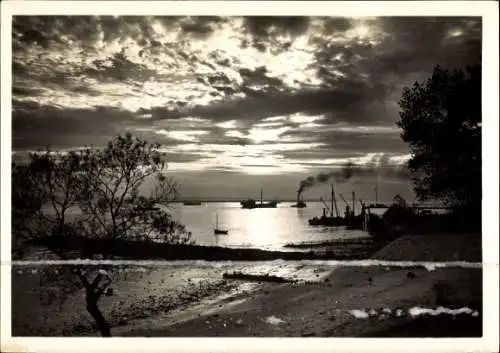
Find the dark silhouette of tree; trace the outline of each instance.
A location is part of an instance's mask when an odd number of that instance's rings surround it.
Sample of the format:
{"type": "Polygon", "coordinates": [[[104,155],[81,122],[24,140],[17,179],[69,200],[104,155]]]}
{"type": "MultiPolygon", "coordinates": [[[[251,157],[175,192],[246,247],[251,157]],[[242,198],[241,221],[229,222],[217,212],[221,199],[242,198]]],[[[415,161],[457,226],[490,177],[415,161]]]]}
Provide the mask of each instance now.
{"type": "Polygon", "coordinates": [[[453,207],[463,215],[467,215],[468,219],[480,220],[482,195],[481,172],[481,66],[469,66],[464,69],[450,71],[437,66],[431,77],[424,82],[415,82],[413,86],[405,88],[399,103],[401,109],[400,118],[397,124],[402,130],[402,139],[409,144],[412,155],[408,165],[413,177],[414,187],[417,197],[421,200],[438,199],[453,207]]]}
{"type": "MultiPolygon", "coordinates": [[[[160,146],[136,139],[129,134],[112,139],[104,149],[87,148],[58,154],[48,149],[31,154],[29,164],[12,164],[12,231],[13,251],[21,249],[32,240],[50,239],[45,243],[53,253],[63,260],[70,258],[60,240],[72,236],[109,239],[132,238],[144,241],[157,241],[186,244],[191,243],[190,234],[183,225],[176,223],[160,204],[165,205],[174,200],[177,194],[178,185],[164,174],[166,163],[164,154],[159,151],[160,146]],[[155,186],[149,196],[145,196],[144,183],[153,181],[155,186]]],[[[85,290],[87,309],[97,324],[102,336],[111,336],[110,327],[98,307],[98,302],[102,295],[111,295],[109,267],[97,269],[93,266],[77,266],[65,271],[75,275],[85,290]]],[[[109,250],[102,249],[83,249],[75,257],[95,259],[99,256],[109,259],[109,250]]],[[[67,276],[67,272],[60,275],[67,276]]]]}

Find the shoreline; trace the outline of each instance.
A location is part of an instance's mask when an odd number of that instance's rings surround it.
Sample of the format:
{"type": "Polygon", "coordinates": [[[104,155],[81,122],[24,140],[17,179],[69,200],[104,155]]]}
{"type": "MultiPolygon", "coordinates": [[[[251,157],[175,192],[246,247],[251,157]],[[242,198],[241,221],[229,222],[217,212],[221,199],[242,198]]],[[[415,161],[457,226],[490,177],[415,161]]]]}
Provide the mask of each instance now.
{"type": "Polygon", "coordinates": [[[88,249],[102,249],[102,254],[111,255],[119,258],[135,260],[195,260],[218,261],[254,261],[287,260],[291,261],[298,260],[353,260],[367,258],[388,243],[371,237],[355,239],[331,241],[326,243],[320,243],[320,246],[312,245],[308,247],[301,246],[301,250],[290,250],[285,244],[280,251],[255,248],[241,248],[200,245],[153,243],[119,239],[93,239],[71,236],[66,236],[58,239],[46,238],[32,245],[38,246],[55,247],[66,250],[68,259],[77,259],[76,253],[84,252],[88,249]]]}

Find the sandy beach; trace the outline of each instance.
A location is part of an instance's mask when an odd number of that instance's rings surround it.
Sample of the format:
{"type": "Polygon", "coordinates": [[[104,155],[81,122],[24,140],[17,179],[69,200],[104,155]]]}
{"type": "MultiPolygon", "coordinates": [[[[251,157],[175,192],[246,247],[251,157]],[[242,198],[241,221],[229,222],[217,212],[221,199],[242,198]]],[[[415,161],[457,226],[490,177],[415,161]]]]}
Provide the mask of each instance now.
{"type": "MultiPolygon", "coordinates": [[[[443,268],[367,266],[308,266],[298,263],[284,263],[261,267],[248,265],[238,269],[246,273],[275,273],[299,279],[297,283],[270,283],[223,279],[222,274],[229,269],[217,268],[123,268],[117,272],[114,286],[115,296],[103,298],[100,303],[101,309],[112,326],[113,336],[222,336],[233,337],[252,336],[269,337],[346,336],[395,335],[409,325],[428,326],[432,320],[448,320],[448,330],[440,335],[463,335],[477,336],[481,334],[482,272],[480,268],[447,267],[443,268]],[[422,315],[422,308],[435,309],[439,307],[456,311],[438,316],[422,315]],[[470,328],[464,333],[453,329],[453,325],[460,327],[466,324],[470,328]]],[[[24,280],[13,280],[13,335],[44,335],[99,336],[85,308],[82,291],[72,294],[66,299],[42,305],[41,296],[26,281],[26,274],[12,273],[24,280]],[[60,313],[55,315],[55,305],[60,313]]],[[[451,234],[407,236],[397,239],[375,254],[372,259],[388,261],[458,261],[481,262],[481,236],[451,234]]],[[[30,274],[31,281],[35,281],[36,274],[30,274]]],[[[412,329],[413,336],[419,331],[412,329]]]]}

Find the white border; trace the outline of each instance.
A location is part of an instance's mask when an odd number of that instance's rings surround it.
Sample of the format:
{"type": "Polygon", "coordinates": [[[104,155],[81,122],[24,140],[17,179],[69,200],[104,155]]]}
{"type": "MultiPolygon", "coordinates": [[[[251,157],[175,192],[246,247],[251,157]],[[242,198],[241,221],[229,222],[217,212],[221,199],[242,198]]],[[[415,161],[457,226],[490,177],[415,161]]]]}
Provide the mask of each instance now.
{"type": "Polygon", "coordinates": [[[1,98],[1,225],[1,322],[1,351],[60,352],[81,351],[114,352],[156,351],[167,352],[252,352],[268,351],[298,352],[311,351],[401,352],[461,352],[465,351],[492,352],[498,350],[498,293],[499,283],[498,242],[499,233],[498,222],[498,135],[498,95],[498,3],[494,1],[420,1],[416,2],[404,1],[358,1],[352,2],[300,1],[171,1],[167,2],[151,1],[2,1],[1,6],[1,98]],[[290,338],[159,338],[155,339],[123,338],[102,339],[98,338],[10,338],[10,257],[10,213],[11,111],[11,19],[13,14],[120,15],[198,15],[264,15],[333,16],[483,16],[483,232],[483,251],[484,273],[483,289],[484,307],[484,336],[480,339],[398,339],[290,338]]]}

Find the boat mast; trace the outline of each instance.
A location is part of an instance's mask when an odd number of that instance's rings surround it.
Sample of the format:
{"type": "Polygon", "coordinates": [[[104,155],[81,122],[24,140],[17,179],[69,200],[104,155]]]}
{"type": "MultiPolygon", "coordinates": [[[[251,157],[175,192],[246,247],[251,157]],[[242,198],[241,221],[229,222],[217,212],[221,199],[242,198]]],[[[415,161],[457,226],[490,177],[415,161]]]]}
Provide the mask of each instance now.
{"type": "Polygon", "coordinates": [[[331,188],[331,205],[330,212],[332,218],[333,216],[334,200],[334,188],[332,183],[331,188]]]}
{"type": "Polygon", "coordinates": [[[260,193],[260,202],[262,205],[263,201],[263,191],[261,188],[260,193]]]}
{"type": "Polygon", "coordinates": [[[335,194],[333,184],[332,185],[332,193],[331,191],[332,197],[332,206],[331,215],[333,218],[333,207],[335,207],[336,216],[339,217],[339,215],[336,201],[335,196],[335,194]]]}
{"type": "Polygon", "coordinates": [[[356,192],[352,191],[352,211],[354,217],[355,215],[355,193],[356,192]]]}
{"type": "Polygon", "coordinates": [[[375,204],[379,203],[378,202],[378,173],[376,174],[375,183],[375,204]]]}

